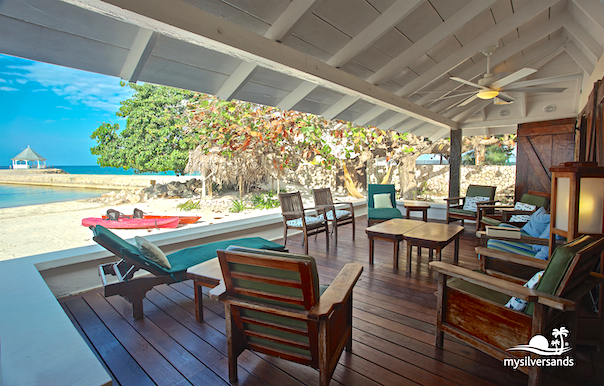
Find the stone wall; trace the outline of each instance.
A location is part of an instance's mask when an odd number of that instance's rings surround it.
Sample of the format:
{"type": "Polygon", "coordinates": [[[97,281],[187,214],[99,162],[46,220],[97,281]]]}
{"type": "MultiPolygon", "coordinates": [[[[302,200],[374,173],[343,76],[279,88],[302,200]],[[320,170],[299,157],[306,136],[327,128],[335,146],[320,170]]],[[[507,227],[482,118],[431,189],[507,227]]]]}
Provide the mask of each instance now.
{"type": "MultiPolygon", "coordinates": [[[[460,195],[464,196],[469,185],[482,185],[497,186],[496,195],[496,199],[506,202],[513,201],[515,187],[516,169],[516,165],[465,165],[461,167],[461,184],[460,195]]],[[[449,165],[416,165],[416,177],[418,180],[418,196],[424,199],[430,199],[448,197],[449,169],[449,165]]]]}
{"type": "MultiPolygon", "coordinates": [[[[468,185],[484,185],[497,186],[496,199],[506,203],[513,201],[515,185],[516,165],[466,165],[461,167],[461,196],[465,195],[468,185]]],[[[418,187],[418,199],[433,200],[448,197],[449,175],[449,165],[416,165],[415,173],[418,187]]],[[[329,170],[311,165],[302,165],[297,171],[288,173],[287,180],[309,187],[329,187],[334,192],[345,194],[345,190],[342,170],[329,170]]],[[[367,183],[381,183],[387,171],[386,166],[378,166],[374,165],[369,167],[367,174],[367,183]]],[[[398,168],[393,168],[390,178],[390,183],[394,184],[399,193],[401,188],[398,168]]],[[[359,189],[360,193],[365,193],[363,189],[359,189]]]]}

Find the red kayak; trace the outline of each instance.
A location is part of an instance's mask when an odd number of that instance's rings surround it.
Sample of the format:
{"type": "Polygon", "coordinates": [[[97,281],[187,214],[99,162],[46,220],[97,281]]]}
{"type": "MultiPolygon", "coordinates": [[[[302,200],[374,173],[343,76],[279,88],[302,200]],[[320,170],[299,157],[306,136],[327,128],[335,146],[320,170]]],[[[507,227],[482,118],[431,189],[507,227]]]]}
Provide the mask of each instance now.
{"type": "Polygon", "coordinates": [[[138,229],[161,228],[176,228],[179,224],[180,220],[179,217],[146,218],[133,218],[121,217],[117,220],[112,220],[104,218],[89,217],[82,220],[82,225],[85,226],[100,225],[106,228],[119,229],[138,229]]]}
{"type": "MultiPolygon", "coordinates": [[[[179,219],[179,224],[187,225],[188,224],[192,224],[198,221],[201,217],[202,216],[177,216],[155,215],[145,215],[144,214],[143,219],[156,219],[171,218],[178,217],[179,219]]],[[[132,220],[133,216],[131,215],[120,215],[120,218],[131,218],[132,220]]],[[[109,218],[105,215],[102,216],[103,220],[109,218]]]]}

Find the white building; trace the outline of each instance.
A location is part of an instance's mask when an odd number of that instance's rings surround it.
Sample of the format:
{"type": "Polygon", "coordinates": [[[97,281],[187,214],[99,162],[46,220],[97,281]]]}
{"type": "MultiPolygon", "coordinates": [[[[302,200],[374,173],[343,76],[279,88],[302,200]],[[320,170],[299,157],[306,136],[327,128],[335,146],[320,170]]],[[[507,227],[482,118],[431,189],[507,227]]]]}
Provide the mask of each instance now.
{"type": "Polygon", "coordinates": [[[46,168],[46,159],[44,158],[34,151],[28,146],[28,147],[16,156],[12,158],[12,168],[15,169],[46,168]]]}

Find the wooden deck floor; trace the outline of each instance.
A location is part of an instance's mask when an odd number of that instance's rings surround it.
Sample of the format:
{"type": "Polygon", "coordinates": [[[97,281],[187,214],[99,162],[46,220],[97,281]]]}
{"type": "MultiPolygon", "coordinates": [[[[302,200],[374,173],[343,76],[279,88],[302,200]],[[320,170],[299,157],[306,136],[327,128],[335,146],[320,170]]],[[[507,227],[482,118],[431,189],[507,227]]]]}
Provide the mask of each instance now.
{"type": "MultiPolygon", "coordinates": [[[[342,355],[332,380],[331,385],[526,385],[527,377],[521,373],[503,367],[502,363],[446,335],[444,350],[434,348],[436,284],[427,267],[427,252],[419,259],[414,255],[411,275],[405,275],[405,246],[401,246],[400,269],[397,273],[392,267],[392,243],[376,241],[376,260],[373,266],[368,265],[368,241],[365,233],[366,217],[357,219],[356,241],[351,240],[351,225],[340,227],[337,248],[331,239],[329,254],[326,254],[324,234],[309,242],[309,254],[316,257],[321,283],[330,283],[343,265],[349,262],[362,263],[365,269],[354,291],[353,351],[342,355]]],[[[192,283],[188,281],[168,286],[159,286],[148,293],[144,305],[144,319],[136,321],[132,317],[130,304],[118,295],[106,299],[97,291],[62,299],[61,303],[74,324],[112,376],[115,385],[215,385],[228,384],[228,366],[223,305],[204,297],[204,323],[200,324],[195,321],[192,283]]],[[[311,368],[247,351],[239,357],[239,385],[318,385],[318,372],[311,368]]],[[[574,355],[579,364],[572,370],[559,369],[553,374],[546,374],[545,385],[593,385],[604,384],[604,356],[593,348],[579,346],[574,355]]],[[[471,224],[461,236],[460,265],[474,270],[477,266],[477,259],[473,250],[476,242],[471,224]]],[[[292,253],[303,253],[300,236],[289,237],[287,246],[292,253]]],[[[443,261],[452,262],[452,245],[443,250],[443,261]]]]}

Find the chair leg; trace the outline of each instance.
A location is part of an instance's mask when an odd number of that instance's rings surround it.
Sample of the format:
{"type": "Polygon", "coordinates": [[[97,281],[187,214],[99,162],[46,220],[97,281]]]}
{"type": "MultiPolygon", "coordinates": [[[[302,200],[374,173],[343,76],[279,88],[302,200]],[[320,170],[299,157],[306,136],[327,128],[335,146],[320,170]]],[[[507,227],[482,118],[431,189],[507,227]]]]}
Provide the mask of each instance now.
{"type": "Polygon", "coordinates": [[[284,246],[286,245],[287,241],[287,227],[284,226],[284,246]]]}
{"type": "Polygon", "coordinates": [[[306,227],[303,231],[304,235],[303,239],[303,243],[305,248],[305,254],[308,255],[308,233],[306,229],[306,227]]]}
{"type": "Polygon", "coordinates": [[[332,223],[332,231],[335,235],[335,246],[337,246],[338,239],[337,226],[337,220],[334,220],[332,223]]]}
{"type": "Polygon", "coordinates": [[[355,232],[356,234],[355,230],[356,228],[355,224],[356,222],[354,216],[352,219],[352,239],[355,240],[355,232]]]}
{"type": "Polygon", "coordinates": [[[225,321],[227,338],[228,352],[229,381],[232,383],[236,383],[238,378],[237,373],[237,358],[239,354],[237,348],[234,346],[237,344],[236,339],[233,335],[234,331],[234,325],[231,312],[231,309],[229,305],[225,305],[225,321]]]}

